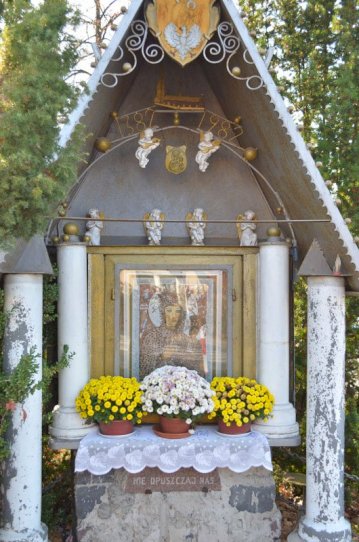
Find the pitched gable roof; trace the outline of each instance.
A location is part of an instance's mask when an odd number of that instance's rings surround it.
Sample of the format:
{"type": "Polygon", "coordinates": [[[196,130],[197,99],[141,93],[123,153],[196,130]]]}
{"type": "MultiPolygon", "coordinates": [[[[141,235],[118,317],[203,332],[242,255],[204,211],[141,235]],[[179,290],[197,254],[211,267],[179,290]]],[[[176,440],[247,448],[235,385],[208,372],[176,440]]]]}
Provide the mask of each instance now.
{"type": "MultiPolygon", "coordinates": [[[[291,219],[330,219],[329,223],[310,222],[293,224],[293,230],[298,241],[301,261],[314,239],[318,239],[331,266],[339,253],[346,271],[353,276],[349,280],[350,288],[359,292],[359,251],[318,169],[286,106],[235,5],[233,0],[221,0],[222,20],[231,21],[253,64],[243,66],[247,75],[260,75],[264,83],[263,87],[256,91],[249,91],[244,83],[231,78],[223,65],[211,65],[200,59],[207,74],[209,84],[217,95],[227,118],[233,118],[240,111],[243,118],[246,143],[259,148],[259,156],[255,163],[256,170],[264,172],[272,187],[271,192],[264,183],[262,189],[275,213],[277,202],[273,196],[274,191],[279,195],[291,219]]],[[[143,0],[133,0],[128,11],[124,16],[109,46],[105,51],[88,83],[89,93],[82,96],[68,123],[62,130],[60,142],[63,146],[68,142],[75,126],[80,122],[84,123],[93,134],[90,144],[94,139],[99,126],[103,127],[113,106],[121,101],[119,96],[126,94],[135,77],[135,72],[120,78],[119,84],[112,90],[101,85],[101,76],[107,72],[118,71],[112,60],[119,45],[123,45],[130,31],[132,22],[138,18],[143,18],[142,10],[143,0]]]]}

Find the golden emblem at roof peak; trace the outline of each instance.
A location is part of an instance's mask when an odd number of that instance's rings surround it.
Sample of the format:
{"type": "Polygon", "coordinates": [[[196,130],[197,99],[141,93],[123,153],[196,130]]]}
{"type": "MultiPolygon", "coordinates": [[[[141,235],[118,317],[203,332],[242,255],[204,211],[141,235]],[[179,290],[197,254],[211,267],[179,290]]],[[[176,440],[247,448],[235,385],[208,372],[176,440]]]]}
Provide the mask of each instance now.
{"type": "Polygon", "coordinates": [[[216,30],[220,19],[220,12],[218,7],[214,6],[215,0],[154,0],[147,6],[146,13],[146,17],[150,30],[158,39],[161,45],[168,55],[183,66],[197,58],[216,30]]]}

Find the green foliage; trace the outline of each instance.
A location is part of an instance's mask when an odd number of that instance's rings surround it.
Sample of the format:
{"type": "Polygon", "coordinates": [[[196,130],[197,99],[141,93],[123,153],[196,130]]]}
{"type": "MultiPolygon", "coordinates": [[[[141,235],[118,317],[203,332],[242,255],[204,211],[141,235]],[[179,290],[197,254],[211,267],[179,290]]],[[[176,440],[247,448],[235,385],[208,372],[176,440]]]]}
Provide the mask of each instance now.
{"type": "Polygon", "coordinates": [[[47,215],[51,214],[76,178],[82,136],[76,133],[71,143],[64,149],[58,146],[59,118],[65,118],[75,105],[77,90],[66,82],[66,77],[77,59],[77,42],[74,37],[68,34],[66,29],[77,22],[77,15],[71,11],[66,0],[46,0],[35,9],[27,0],[19,0],[15,2],[5,2],[3,14],[5,25],[0,38],[0,189],[2,196],[0,203],[0,239],[10,241],[17,237],[28,237],[36,232],[44,231],[47,215]]]}
{"type": "Polygon", "coordinates": [[[10,424],[12,411],[16,408],[16,405],[21,405],[28,395],[33,393],[37,388],[36,375],[38,367],[37,357],[34,350],[31,350],[29,354],[22,357],[19,363],[11,373],[5,373],[0,371],[0,461],[6,458],[9,452],[5,437],[6,432],[10,424]]]}

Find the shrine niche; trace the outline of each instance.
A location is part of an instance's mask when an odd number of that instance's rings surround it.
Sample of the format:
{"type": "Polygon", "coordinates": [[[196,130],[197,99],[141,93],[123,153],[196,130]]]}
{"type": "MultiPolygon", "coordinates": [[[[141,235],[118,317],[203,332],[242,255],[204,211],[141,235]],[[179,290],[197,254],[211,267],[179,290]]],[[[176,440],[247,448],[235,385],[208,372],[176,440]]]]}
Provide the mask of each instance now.
{"type": "Polygon", "coordinates": [[[129,248],[102,247],[90,249],[89,260],[91,281],[90,285],[91,323],[90,332],[92,375],[117,374],[142,378],[157,367],[164,365],[182,365],[196,370],[210,381],[214,376],[230,374],[238,375],[245,374],[254,377],[256,373],[256,296],[255,279],[257,271],[256,249],[224,248],[203,248],[200,254],[194,255],[192,247],[179,249],[169,247],[129,248]]]}

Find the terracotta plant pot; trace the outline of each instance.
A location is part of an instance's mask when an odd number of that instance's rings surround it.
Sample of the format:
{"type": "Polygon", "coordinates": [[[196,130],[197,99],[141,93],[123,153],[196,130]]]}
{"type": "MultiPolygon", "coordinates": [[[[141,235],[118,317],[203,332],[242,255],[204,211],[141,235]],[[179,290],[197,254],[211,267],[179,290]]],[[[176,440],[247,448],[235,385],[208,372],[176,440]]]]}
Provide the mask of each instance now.
{"type": "Polygon", "coordinates": [[[133,423],[128,420],[115,420],[108,423],[100,422],[99,425],[100,433],[104,435],[108,435],[112,436],[119,435],[123,435],[132,433],[134,429],[133,423]]]}
{"type": "Polygon", "coordinates": [[[176,418],[171,418],[163,416],[160,416],[159,421],[160,429],[163,433],[178,434],[182,434],[187,433],[190,427],[184,419],[176,418]]]}
{"type": "Polygon", "coordinates": [[[221,418],[218,422],[218,429],[220,433],[231,435],[236,435],[243,434],[251,432],[251,424],[249,423],[243,424],[242,426],[238,426],[233,422],[228,426],[224,423],[222,419],[221,418]]]}

